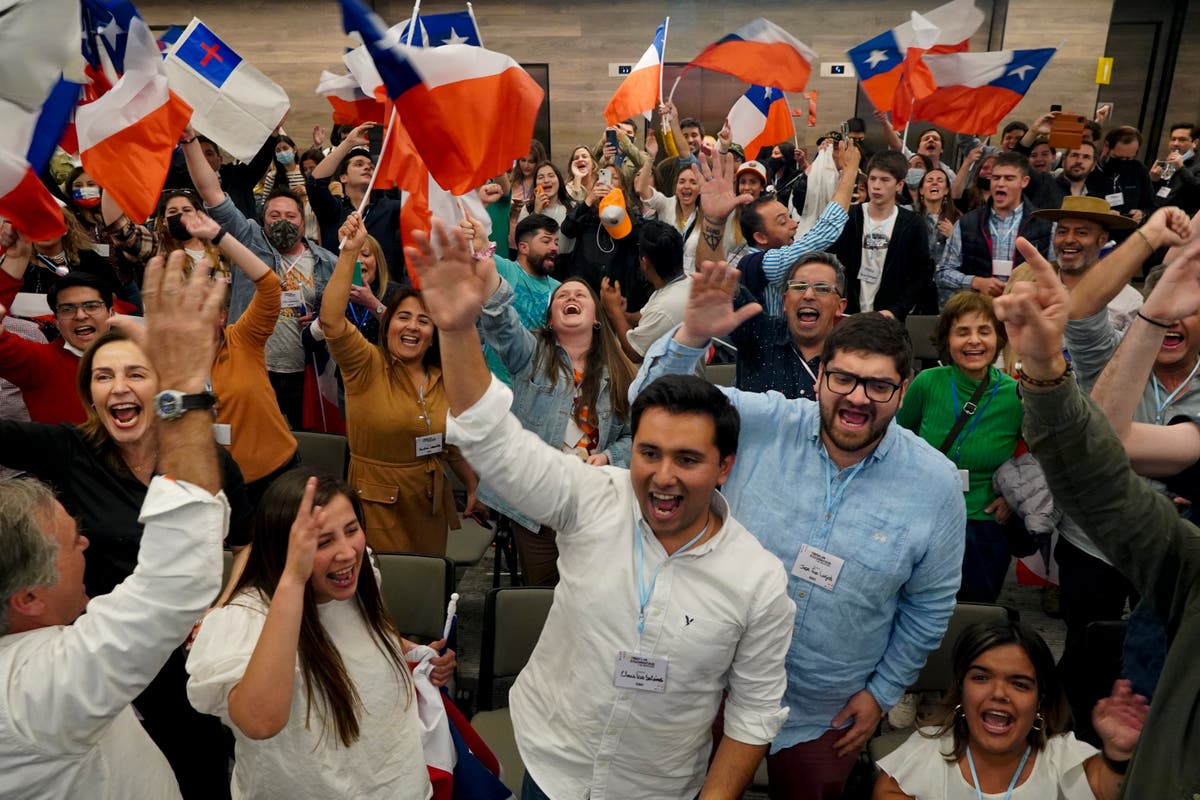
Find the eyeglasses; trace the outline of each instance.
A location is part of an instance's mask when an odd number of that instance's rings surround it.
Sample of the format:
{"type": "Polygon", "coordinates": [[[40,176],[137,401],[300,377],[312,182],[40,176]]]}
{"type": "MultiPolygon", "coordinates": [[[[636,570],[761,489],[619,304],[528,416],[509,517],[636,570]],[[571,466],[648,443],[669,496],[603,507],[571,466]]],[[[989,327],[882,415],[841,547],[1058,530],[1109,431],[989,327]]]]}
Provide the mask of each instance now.
{"type": "Polygon", "coordinates": [[[87,301],[79,304],[69,303],[59,304],[56,309],[57,316],[68,317],[74,316],[79,310],[83,310],[87,315],[94,315],[107,306],[101,301],[87,301]]]}
{"type": "Polygon", "coordinates": [[[810,287],[817,296],[827,296],[831,294],[840,294],[837,287],[835,285],[823,282],[818,282],[812,283],[805,281],[791,281],[786,284],[788,290],[795,291],[802,294],[807,292],[810,287]]]}
{"type": "Polygon", "coordinates": [[[864,378],[847,372],[826,369],[824,373],[827,387],[835,393],[843,396],[852,394],[859,385],[863,386],[867,398],[873,402],[882,403],[889,402],[902,385],[875,378],[864,378]]]}

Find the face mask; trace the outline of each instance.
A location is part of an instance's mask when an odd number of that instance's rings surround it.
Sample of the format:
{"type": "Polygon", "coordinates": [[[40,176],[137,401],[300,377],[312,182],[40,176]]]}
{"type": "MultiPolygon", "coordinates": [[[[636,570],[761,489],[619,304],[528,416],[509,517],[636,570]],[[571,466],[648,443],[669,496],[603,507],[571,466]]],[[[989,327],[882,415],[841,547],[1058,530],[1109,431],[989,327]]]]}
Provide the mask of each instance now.
{"type": "Polygon", "coordinates": [[[277,220],[267,225],[265,231],[266,239],[277,249],[282,252],[288,251],[295,247],[299,240],[300,234],[298,226],[287,220],[277,220]]]}
{"type": "Polygon", "coordinates": [[[985,190],[985,191],[990,189],[990,178],[986,177],[976,177],[976,183],[977,187],[981,190],[985,190]]]}
{"type": "Polygon", "coordinates": [[[101,192],[99,187],[93,186],[86,186],[77,188],[72,191],[72,196],[78,205],[84,208],[95,208],[101,201],[101,192]]]}
{"type": "Polygon", "coordinates": [[[773,173],[779,170],[784,166],[785,160],[782,158],[777,158],[771,157],[767,162],[769,171],[773,173]]]}
{"type": "Polygon", "coordinates": [[[288,166],[294,163],[295,157],[293,152],[289,150],[284,150],[276,153],[275,157],[277,162],[281,165],[288,166]]]}
{"type": "Polygon", "coordinates": [[[178,214],[166,217],[166,224],[168,231],[173,239],[177,242],[184,242],[193,238],[192,234],[187,230],[182,218],[182,214],[178,214]]]}
{"type": "Polygon", "coordinates": [[[911,188],[916,189],[920,184],[927,171],[922,168],[910,168],[907,172],[905,180],[906,184],[911,188]]]}

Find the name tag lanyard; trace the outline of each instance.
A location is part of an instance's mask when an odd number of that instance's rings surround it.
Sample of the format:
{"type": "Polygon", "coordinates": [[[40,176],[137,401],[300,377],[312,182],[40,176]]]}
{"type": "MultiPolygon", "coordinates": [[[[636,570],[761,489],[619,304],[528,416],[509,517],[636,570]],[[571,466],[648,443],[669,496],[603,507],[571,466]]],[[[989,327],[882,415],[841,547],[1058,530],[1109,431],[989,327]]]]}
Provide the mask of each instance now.
{"type": "Polygon", "coordinates": [[[846,478],[836,489],[832,489],[833,477],[831,462],[827,454],[823,460],[826,476],[824,528],[828,528],[833,518],[840,506],[847,488],[851,481],[855,478],[865,465],[865,459],[854,465],[846,478]]]}
{"type": "Polygon", "coordinates": [[[955,415],[966,411],[971,417],[971,422],[957,438],[951,459],[957,463],[963,444],[977,425],[980,419],[996,395],[1001,385],[1001,381],[997,382],[980,407],[967,410],[966,406],[972,404],[968,403],[963,406],[959,406],[956,384],[951,380],[952,400],[955,415]]]}
{"type": "Polygon", "coordinates": [[[432,434],[432,428],[430,417],[423,394],[425,383],[423,382],[418,388],[418,398],[422,413],[420,417],[425,423],[427,430],[427,434],[432,434]]]}
{"type": "Polygon", "coordinates": [[[638,633],[640,639],[644,631],[645,623],[645,609],[651,598],[660,571],[667,562],[691,548],[705,535],[711,522],[711,511],[708,520],[702,530],[681,548],[658,564],[651,577],[649,584],[645,584],[643,575],[644,561],[644,553],[643,534],[640,521],[635,520],[635,558],[637,585],[639,600],[638,633]]]}
{"type": "Polygon", "coordinates": [[[1157,377],[1152,376],[1152,383],[1154,390],[1156,409],[1155,425],[1165,425],[1165,416],[1166,410],[1171,404],[1187,387],[1200,369],[1200,358],[1186,379],[1178,386],[1162,401],[1160,394],[1160,384],[1157,377]]]}

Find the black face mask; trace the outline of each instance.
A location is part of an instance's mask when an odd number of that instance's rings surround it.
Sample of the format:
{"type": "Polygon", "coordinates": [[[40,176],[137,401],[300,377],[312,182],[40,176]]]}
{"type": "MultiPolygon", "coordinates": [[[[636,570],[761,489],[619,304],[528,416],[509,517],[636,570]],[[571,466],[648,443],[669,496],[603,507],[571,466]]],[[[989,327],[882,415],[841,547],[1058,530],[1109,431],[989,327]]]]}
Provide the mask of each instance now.
{"type": "Polygon", "coordinates": [[[986,191],[990,189],[990,177],[976,177],[976,184],[979,189],[986,191]]]}
{"type": "Polygon", "coordinates": [[[777,158],[773,157],[768,159],[767,164],[769,172],[774,173],[783,168],[785,161],[783,158],[777,158]]]}
{"type": "Polygon", "coordinates": [[[173,239],[177,242],[185,242],[193,238],[192,234],[187,229],[182,218],[182,214],[178,214],[166,217],[166,224],[168,231],[173,239]]]}
{"type": "Polygon", "coordinates": [[[282,252],[288,251],[295,247],[300,238],[299,227],[287,220],[277,220],[266,225],[265,235],[269,242],[278,250],[282,252]]]}

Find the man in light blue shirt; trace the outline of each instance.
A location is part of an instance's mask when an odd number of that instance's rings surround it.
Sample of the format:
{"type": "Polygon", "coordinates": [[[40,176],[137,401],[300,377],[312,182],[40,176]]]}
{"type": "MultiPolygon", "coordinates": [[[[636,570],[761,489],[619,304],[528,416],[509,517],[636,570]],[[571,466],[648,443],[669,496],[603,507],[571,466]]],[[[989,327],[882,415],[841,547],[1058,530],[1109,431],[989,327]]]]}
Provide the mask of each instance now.
{"type": "MultiPolygon", "coordinates": [[[[787,658],[789,718],[773,742],[768,763],[773,798],[837,798],[860,749],[871,736],[883,712],[898,702],[946,631],[960,583],[965,523],[961,480],[952,463],[928,444],[892,422],[911,376],[911,345],[901,323],[869,312],[843,320],[824,341],[816,401],[723,389],[741,414],[740,457],[723,490],[735,515],[789,570],[789,593],[797,608],[793,639],[787,658]]],[[[734,311],[731,300],[738,271],[707,263],[695,275],[683,325],[650,346],[630,397],[661,375],[691,372],[711,337],[722,336],[761,310],[755,302],[734,311]]]]}

